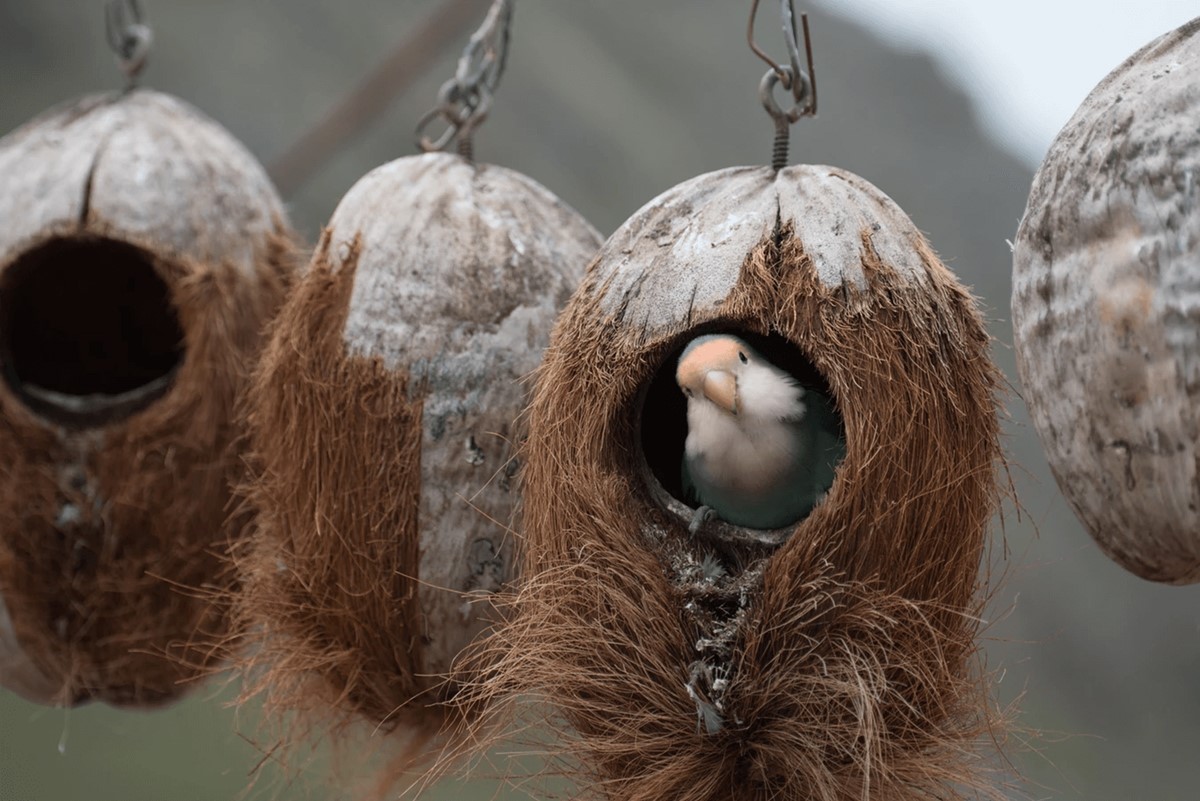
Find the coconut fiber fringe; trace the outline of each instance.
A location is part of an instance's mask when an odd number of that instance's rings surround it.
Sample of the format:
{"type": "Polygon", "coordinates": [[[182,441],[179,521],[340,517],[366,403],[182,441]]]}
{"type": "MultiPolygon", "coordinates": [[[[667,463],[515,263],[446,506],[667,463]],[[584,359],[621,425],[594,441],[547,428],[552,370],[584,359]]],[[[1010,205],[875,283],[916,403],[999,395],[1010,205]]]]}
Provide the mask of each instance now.
{"type": "Polygon", "coordinates": [[[237,591],[237,579],[228,563],[229,547],[246,523],[240,515],[229,521],[232,490],[242,479],[235,405],[262,344],[261,330],[281,303],[295,262],[292,242],[281,223],[265,257],[267,263],[249,283],[242,269],[157,256],[152,246],[130,242],[145,252],[168,287],[184,337],[185,357],[164,396],[126,421],[76,431],[47,425],[25,407],[7,398],[0,422],[0,556],[0,589],[24,651],[46,677],[61,677],[60,704],[96,699],[116,704],[144,706],[167,702],[182,693],[190,682],[210,672],[222,654],[211,645],[229,635],[228,597],[237,591]]]}
{"type": "Polygon", "coordinates": [[[234,555],[244,586],[234,603],[246,641],[238,662],[245,681],[241,702],[261,696],[267,715],[267,728],[284,763],[317,741],[353,742],[355,732],[373,735],[403,731],[379,740],[394,749],[410,735],[390,769],[398,772],[407,765],[407,752],[422,753],[426,735],[436,734],[444,719],[442,679],[424,674],[416,606],[420,492],[421,402],[410,400],[403,374],[386,369],[380,360],[346,355],[343,334],[357,262],[357,249],[339,268],[332,265],[329,234],[324,235],[307,273],[280,315],[247,400],[252,478],[245,487],[248,504],[256,513],[254,533],[234,555]]]}
{"type": "Polygon", "coordinates": [[[547,722],[563,731],[545,753],[578,787],[570,797],[662,801],[799,799],[829,801],[1001,798],[992,756],[1002,731],[976,645],[984,594],[979,576],[989,521],[1001,498],[997,393],[1002,379],[988,356],[989,341],[973,299],[921,240],[922,280],[903,279],[877,256],[869,230],[861,235],[867,289],[822,286],[801,243],[786,229],[748,254],[735,289],[724,302],[661,335],[615,319],[601,309],[605,278],[595,266],[560,318],[535,388],[524,455],[523,576],[505,625],[463,667],[465,687],[458,700],[475,720],[469,736],[483,750],[547,722]],[[798,347],[828,381],[844,419],[847,451],[829,495],[778,549],[704,552],[679,521],[651,499],[638,454],[639,392],[701,325],[781,337],[798,347]]]}

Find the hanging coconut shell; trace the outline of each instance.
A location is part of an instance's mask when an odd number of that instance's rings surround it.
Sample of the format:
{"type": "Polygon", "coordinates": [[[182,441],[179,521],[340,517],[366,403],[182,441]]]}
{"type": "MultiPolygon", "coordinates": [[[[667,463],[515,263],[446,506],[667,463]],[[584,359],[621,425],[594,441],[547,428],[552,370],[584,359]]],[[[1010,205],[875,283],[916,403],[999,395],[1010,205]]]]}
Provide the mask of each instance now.
{"type": "MultiPolygon", "coordinates": [[[[247,493],[258,514],[256,534],[238,564],[246,582],[238,609],[254,635],[245,659],[250,694],[263,693],[270,712],[298,712],[322,733],[338,728],[348,738],[359,721],[369,732],[396,731],[399,738],[436,733],[454,687],[443,680],[455,659],[496,617],[489,598],[513,577],[517,419],[526,402],[525,378],[540,362],[553,320],[601,240],[581,217],[538,184],[515,172],[442,153],[402,158],[368,173],[340,202],[302,279],[282,311],[249,396],[254,478],[247,493]]],[[[300,739],[307,729],[289,720],[284,740],[300,739]]]]}
{"type": "Polygon", "coordinates": [[[1200,320],[1194,312],[1200,290],[1200,22],[1200,18],[1151,42],[1120,65],[1097,86],[1058,135],[1036,175],[1014,249],[1013,321],[1018,366],[1033,421],[1062,492],[1101,548],[1120,565],[1144,579],[1180,584],[1200,581],[1200,412],[1200,320]]]}
{"type": "Polygon", "coordinates": [[[240,521],[227,521],[232,483],[240,471],[233,406],[260,346],[260,331],[281,301],[289,267],[289,234],[280,202],[259,163],[225,130],[183,102],[157,92],[137,91],[84,98],[50,111],[0,140],[0,452],[0,683],[34,700],[67,705],[94,698],[122,705],[154,705],[179,696],[212,662],[212,652],[198,643],[226,633],[227,609],[208,596],[232,588],[233,577],[222,557],[240,521]]]}
{"type": "Polygon", "coordinates": [[[781,170],[741,167],[703,175],[669,190],[642,208],[610,238],[559,318],[531,400],[523,489],[523,574],[510,619],[464,667],[480,676],[459,698],[479,716],[481,733],[515,715],[522,728],[528,719],[510,704],[531,695],[556,707],[568,773],[597,796],[616,799],[952,799],[981,784],[970,750],[991,720],[975,661],[980,561],[998,494],[997,374],[977,306],[900,209],[866,180],[832,167],[800,166],[781,170]],[[762,532],[712,520],[689,534],[694,512],[682,499],[678,478],[687,426],[674,370],[681,350],[696,334],[735,332],[780,363],[808,364],[792,370],[833,397],[844,428],[845,452],[827,496],[800,522],[762,532]]]}

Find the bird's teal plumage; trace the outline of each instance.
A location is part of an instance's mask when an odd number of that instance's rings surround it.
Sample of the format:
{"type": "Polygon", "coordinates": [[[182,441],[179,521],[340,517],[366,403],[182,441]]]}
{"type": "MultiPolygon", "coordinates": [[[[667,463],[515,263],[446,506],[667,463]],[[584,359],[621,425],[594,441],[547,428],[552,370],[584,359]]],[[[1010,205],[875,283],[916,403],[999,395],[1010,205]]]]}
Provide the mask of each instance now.
{"type": "Polygon", "coordinates": [[[794,379],[767,361],[742,340],[726,335],[710,335],[694,339],[681,356],[677,378],[688,399],[689,434],[682,463],[682,481],[686,498],[695,505],[709,506],[723,521],[756,529],[782,528],[806,516],[832,486],[835,467],[846,452],[839,421],[829,398],[816,390],[799,388],[794,379]],[[712,371],[732,372],[737,378],[737,405],[732,412],[710,401],[703,393],[704,375],[712,371]]]}

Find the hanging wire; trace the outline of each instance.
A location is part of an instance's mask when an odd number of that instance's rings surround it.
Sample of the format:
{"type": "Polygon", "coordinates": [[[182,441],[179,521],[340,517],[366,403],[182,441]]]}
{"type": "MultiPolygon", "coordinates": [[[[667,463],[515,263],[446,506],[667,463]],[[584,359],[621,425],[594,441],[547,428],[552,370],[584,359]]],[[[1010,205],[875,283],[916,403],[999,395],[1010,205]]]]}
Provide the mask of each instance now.
{"type": "Polygon", "coordinates": [[[815,116],[817,111],[817,99],[810,33],[806,14],[800,15],[803,30],[806,59],[802,67],[795,19],[794,0],[780,0],[781,15],[789,59],[789,65],[780,65],[757,45],[754,38],[754,27],[760,0],[753,0],[747,32],[747,40],[752,51],[771,67],[760,82],[759,91],[760,101],[775,124],[775,136],[772,155],[772,168],[777,171],[785,167],[788,157],[790,126],[803,116],[815,116]],[[778,84],[792,95],[792,107],[785,111],[775,99],[774,90],[778,84]]]}
{"type": "Polygon", "coordinates": [[[118,58],[119,65],[126,78],[126,91],[136,88],[139,76],[146,64],[153,41],[153,30],[144,20],[139,0],[110,0],[106,6],[106,30],[109,45],[118,58]]]}
{"type": "Polygon", "coordinates": [[[454,77],[444,83],[438,92],[438,104],[421,118],[416,128],[417,146],[424,152],[442,151],[455,141],[458,153],[468,160],[473,160],[473,133],[489,113],[494,92],[506,65],[513,12],[513,0],[494,0],[480,28],[472,35],[459,60],[454,77]],[[425,131],[436,120],[440,120],[447,128],[435,139],[426,135],[425,131]]]}

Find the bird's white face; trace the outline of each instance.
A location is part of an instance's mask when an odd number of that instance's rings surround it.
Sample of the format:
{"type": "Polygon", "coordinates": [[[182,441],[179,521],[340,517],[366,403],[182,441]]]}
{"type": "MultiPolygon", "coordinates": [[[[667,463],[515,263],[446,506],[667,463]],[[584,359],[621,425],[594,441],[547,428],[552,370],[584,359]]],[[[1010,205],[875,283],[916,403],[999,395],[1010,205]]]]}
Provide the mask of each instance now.
{"type": "Polygon", "coordinates": [[[702,400],[712,404],[732,415],[738,415],[739,399],[739,388],[738,383],[739,367],[748,363],[749,355],[738,340],[724,336],[716,336],[696,341],[685,351],[678,364],[676,375],[677,382],[689,401],[702,400]]]}
{"type": "Polygon", "coordinates": [[[767,361],[740,339],[730,335],[708,335],[697,338],[686,348],[678,363],[676,374],[677,383],[688,399],[689,409],[700,403],[734,417],[764,417],[778,419],[797,419],[803,415],[803,404],[800,399],[804,392],[787,373],[767,361]]]}

